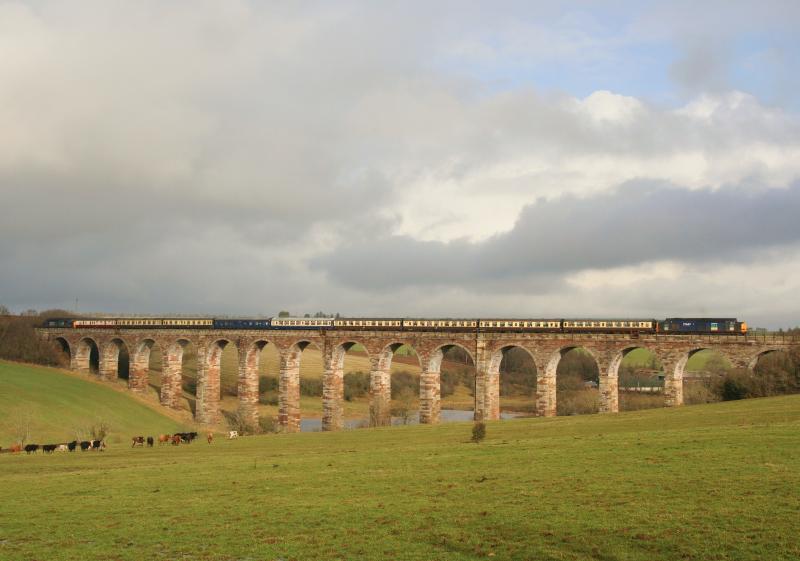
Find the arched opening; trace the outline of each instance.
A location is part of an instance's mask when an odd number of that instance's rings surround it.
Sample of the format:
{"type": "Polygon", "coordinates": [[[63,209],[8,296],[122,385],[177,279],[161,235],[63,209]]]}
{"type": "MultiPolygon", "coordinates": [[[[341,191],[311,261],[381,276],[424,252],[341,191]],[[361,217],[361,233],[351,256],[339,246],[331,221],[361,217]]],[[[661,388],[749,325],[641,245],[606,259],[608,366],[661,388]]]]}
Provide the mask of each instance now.
{"type": "Polygon", "coordinates": [[[665,407],[664,395],[665,375],[663,366],[656,355],[648,349],[643,347],[633,347],[622,350],[618,358],[617,372],[619,399],[619,411],[626,411],[665,407]]]}
{"type": "Polygon", "coordinates": [[[181,409],[186,408],[195,411],[195,401],[193,397],[196,388],[197,364],[195,346],[187,339],[182,338],[165,344],[166,348],[156,352],[159,347],[150,340],[143,342],[149,356],[148,367],[150,384],[159,390],[161,404],[174,409],[181,409]],[[184,401],[184,390],[189,395],[184,401]]]}
{"type": "Polygon", "coordinates": [[[497,383],[497,392],[487,391],[486,418],[491,419],[503,418],[504,414],[511,416],[534,416],[537,411],[537,371],[534,359],[530,351],[522,347],[511,345],[496,351],[492,357],[490,364],[487,384],[497,383]],[[497,404],[492,403],[495,394],[497,398],[497,404]],[[493,382],[496,375],[497,381],[493,382]]]}
{"type": "Polygon", "coordinates": [[[240,361],[237,348],[235,355],[230,344],[223,349],[222,362],[223,373],[234,368],[238,369],[234,388],[230,388],[229,376],[223,374],[223,411],[232,430],[243,432],[275,432],[273,412],[265,411],[270,406],[277,407],[278,400],[277,353],[276,347],[263,339],[252,342],[244,351],[244,356],[240,361]],[[225,394],[232,395],[235,390],[236,402],[231,404],[225,394]],[[268,367],[269,360],[274,354],[275,358],[272,373],[268,367]],[[270,403],[270,398],[275,401],[270,403]]]}
{"type": "Polygon", "coordinates": [[[590,351],[582,347],[567,347],[560,350],[555,357],[556,363],[554,370],[556,389],[556,409],[557,415],[593,414],[600,411],[599,372],[597,361],[590,351]]]}
{"type": "Polygon", "coordinates": [[[800,393],[800,353],[796,348],[789,352],[779,349],[768,349],[760,352],[750,359],[747,364],[747,368],[741,368],[731,372],[725,379],[719,392],[722,399],[738,399],[754,397],[764,397],[800,393]]]}
{"type": "Polygon", "coordinates": [[[733,369],[730,361],[717,350],[706,348],[697,348],[689,351],[678,360],[673,372],[666,372],[665,389],[667,405],[673,405],[707,403],[719,400],[719,386],[722,380],[733,369]]]}
{"type": "MultiPolygon", "coordinates": [[[[219,339],[209,344],[206,348],[202,366],[196,378],[196,418],[198,422],[206,424],[215,424],[220,422],[222,417],[221,401],[224,393],[229,396],[235,396],[237,392],[238,380],[238,353],[235,345],[227,339],[219,339]],[[223,356],[228,349],[225,374],[223,377],[223,356]]],[[[225,408],[233,415],[238,408],[234,398],[232,404],[225,408]]]]}
{"type": "Polygon", "coordinates": [[[70,366],[72,359],[72,355],[69,343],[64,337],[58,337],[54,339],[53,344],[55,348],[58,359],[58,364],[63,368],[67,368],[70,366]]]}
{"type": "Polygon", "coordinates": [[[325,371],[323,376],[322,423],[322,431],[339,430],[347,426],[353,427],[359,424],[357,420],[359,416],[363,416],[368,405],[368,398],[370,391],[370,362],[368,353],[365,347],[356,341],[346,341],[336,345],[333,349],[329,364],[325,364],[325,371]]]}
{"type": "Polygon", "coordinates": [[[98,345],[93,339],[87,337],[80,340],[75,351],[75,370],[88,374],[99,374],[99,359],[100,355],[98,345]]]}
{"type": "Polygon", "coordinates": [[[162,384],[161,375],[161,350],[153,339],[145,339],[135,344],[133,355],[131,361],[130,373],[128,379],[128,387],[133,391],[146,394],[148,387],[153,387],[159,392],[162,384]]]}
{"type": "Polygon", "coordinates": [[[411,345],[398,341],[387,345],[372,358],[369,386],[369,426],[386,426],[392,424],[409,424],[418,421],[419,395],[421,367],[417,352],[411,345]]]}
{"type": "Polygon", "coordinates": [[[468,349],[456,343],[447,343],[434,350],[420,376],[420,423],[437,423],[441,421],[462,421],[474,419],[475,413],[476,380],[474,358],[468,349]]]}
{"type": "Polygon", "coordinates": [[[106,380],[115,380],[119,378],[128,380],[130,368],[130,355],[126,343],[118,337],[105,344],[102,350],[102,354],[100,358],[100,376],[106,380]]]}
{"type": "Polygon", "coordinates": [[[299,432],[301,428],[301,362],[305,349],[310,346],[320,355],[318,366],[322,366],[321,353],[319,349],[309,341],[302,340],[295,343],[280,353],[280,369],[278,395],[278,420],[279,430],[286,432],[299,432]]]}

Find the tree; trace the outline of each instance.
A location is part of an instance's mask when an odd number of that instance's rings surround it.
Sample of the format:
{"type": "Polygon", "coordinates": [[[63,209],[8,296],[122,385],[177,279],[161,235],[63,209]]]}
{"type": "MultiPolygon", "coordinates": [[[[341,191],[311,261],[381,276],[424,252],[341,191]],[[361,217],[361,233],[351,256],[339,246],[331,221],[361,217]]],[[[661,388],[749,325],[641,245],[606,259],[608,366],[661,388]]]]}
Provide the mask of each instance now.
{"type": "Polygon", "coordinates": [[[18,410],[14,416],[11,419],[10,425],[11,433],[15,440],[15,442],[23,445],[30,439],[33,416],[29,410],[25,409],[26,410],[18,410]]]}
{"type": "Polygon", "coordinates": [[[290,312],[283,310],[278,313],[278,317],[281,318],[290,317],[290,312]]]}
{"type": "Polygon", "coordinates": [[[10,311],[6,306],[2,305],[0,305],[0,316],[7,315],[11,315],[10,312],[10,311]]]}

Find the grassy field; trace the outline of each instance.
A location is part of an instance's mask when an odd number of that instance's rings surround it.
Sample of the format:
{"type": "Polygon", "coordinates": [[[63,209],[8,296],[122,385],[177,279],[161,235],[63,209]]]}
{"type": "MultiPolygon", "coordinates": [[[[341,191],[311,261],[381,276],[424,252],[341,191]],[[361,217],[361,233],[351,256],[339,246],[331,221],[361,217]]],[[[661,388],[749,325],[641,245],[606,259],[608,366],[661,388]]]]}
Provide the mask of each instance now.
{"type": "Polygon", "coordinates": [[[110,442],[121,442],[134,434],[157,434],[161,432],[173,432],[186,425],[179,417],[167,416],[168,412],[155,403],[136,399],[127,391],[117,390],[111,385],[92,381],[88,377],[69,374],[61,370],[30,366],[0,361],[0,446],[8,446],[15,441],[15,427],[22,423],[29,423],[30,442],[43,444],[69,441],[75,438],[88,438],[87,428],[101,419],[107,422],[111,430],[110,442]]]}
{"type": "Polygon", "coordinates": [[[470,443],[471,423],[254,437],[148,450],[113,445],[104,453],[80,453],[44,456],[0,455],[5,500],[0,503],[0,558],[7,561],[186,559],[199,560],[443,560],[688,559],[787,560],[800,558],[800,395],[613,415],[488,422],[487,439],[480,445],[470,443]]]}

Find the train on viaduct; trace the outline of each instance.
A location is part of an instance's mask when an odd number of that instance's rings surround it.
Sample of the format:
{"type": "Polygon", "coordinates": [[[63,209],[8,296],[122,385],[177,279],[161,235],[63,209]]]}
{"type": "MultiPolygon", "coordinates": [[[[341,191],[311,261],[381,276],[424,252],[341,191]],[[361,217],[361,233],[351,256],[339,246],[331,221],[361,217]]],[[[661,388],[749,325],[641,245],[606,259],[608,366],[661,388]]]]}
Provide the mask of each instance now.
{"type": "Polygon", "coordinates": [[[343,429],[344,359],[347,349],[360,344],[370,361],[370,425],[390,424],[390,369],[395,350],[406,344],[415,350],[421,370],[419,393],[420,423],[438,423],[440,414],[440,370],[444,353],[453,346],[461,347],[471,358],[476,368],[474,415],[476,420],[500,419],[500,364],[505,353],[516,347],[528,352],[536,368],[536,408],[538,416],[556,415],[556,371],[563,354],[580,347],[593,357],[599,369],[600,413],[616,413],[619,409],[618,369],[624,356],[636,348],[645,348],[654,354],[665,370],[665,405],[671,407],[683,405],[683,373],[691,355],[709,348],[724,357],[735,367],[753,369],[761,356],[774,351],[786,351],[800,342],[786,337],[745,333],[673,333],[653,329],[619,330],[475,329],[444,323],[437,329],[404,329],[388,320],[381,324],[342,324],[334,329],[321,325],[300,323],[289,329],[264,329],[242,325],[225,328],[222,323],[205,323],[189,326],[174,324],[58,325],[38,329],[39,336],[57,343],[70,355],[70,369],[89,374],[91,350],[95,349],[99,360],[99,376],[105,380],[118,377],[121,350],[126,349],[130,358],[128,385],[132,392],[145,392],[148,386],[150,354],[157,348],[162,355],[161,405],[179,409],[184,348],[191,343],[197,351],[196,422],[212,425],[221,422],[220,365],[223,349],[232,344],[238,352],[238,410],[247,422],[258,427],[259,363],[262,348],[273,344],[280,356],[278,425],[283,432],[300,431],[300,366],[305,348],[318,348],[323,358],[323,431],[343,429]]]}

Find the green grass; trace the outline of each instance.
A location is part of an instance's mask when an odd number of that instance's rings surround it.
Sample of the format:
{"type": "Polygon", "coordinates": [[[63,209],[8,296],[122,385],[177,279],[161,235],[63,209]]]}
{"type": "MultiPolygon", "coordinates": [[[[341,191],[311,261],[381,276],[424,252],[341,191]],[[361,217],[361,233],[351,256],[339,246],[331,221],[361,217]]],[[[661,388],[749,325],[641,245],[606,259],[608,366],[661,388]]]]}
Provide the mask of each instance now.
{"type": "Polygon", "coordinates": [[[800,558],[800,396],[786,397],[607,415],[487,422],[487,439],[480,445],[470,443],[471,423],[253,437],[147,450],[112,445],[106,453],[0,456],[5,499],[0,504],[0,559],[97,560],[185,559],[200,560],[471,560],[475,559],[550,560],[754,559],[785,560],[800,558]]]}
{"type": "Polygon", "coordinates": [[[94,382],[86,377],[68,374],[60,370],[19,364],[0,361],[0,446],[6,447],[15,442],[15,426],[25,419],[30,419],[30,442],[42,444],[70,441],[82,434],[84,438],[89,437],[85,433],[87,427],[102,420],[108,423],[112,431],[110,441],[121,442],[136,434],[157,434],[161,432],[173,432],[184,425],[156,410],[148,404],[135,399],[126,391],[118,391],[109,385],[94,382]]]}

